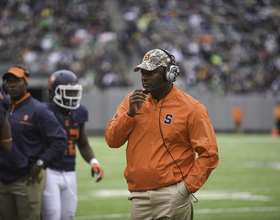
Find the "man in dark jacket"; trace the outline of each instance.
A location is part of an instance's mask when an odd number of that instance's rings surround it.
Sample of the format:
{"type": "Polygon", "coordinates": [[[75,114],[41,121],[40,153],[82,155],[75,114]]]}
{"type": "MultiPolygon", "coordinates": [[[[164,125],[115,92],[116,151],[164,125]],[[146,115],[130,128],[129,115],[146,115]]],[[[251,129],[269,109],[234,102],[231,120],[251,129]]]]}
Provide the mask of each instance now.
{"type": "Polygon", "coordinates": [[[40,213],[43,190],[45,186],[46,178],[45,168],[51,165],[60,163],[63,157],[67,144],[67,140],[63,130],[53,113],[45,107],[42,103],[35,99],[27,92],[29,72],[24,68],[16,66],[9,69],[2,77],[5,88],[10,97],[10,104],[7,115],[10,123],[13,142],[13,146],[11,152],[7,154],[0,153],[0,216],[4,219],[21,219],[36,220],[40,219],[40,213]]]}

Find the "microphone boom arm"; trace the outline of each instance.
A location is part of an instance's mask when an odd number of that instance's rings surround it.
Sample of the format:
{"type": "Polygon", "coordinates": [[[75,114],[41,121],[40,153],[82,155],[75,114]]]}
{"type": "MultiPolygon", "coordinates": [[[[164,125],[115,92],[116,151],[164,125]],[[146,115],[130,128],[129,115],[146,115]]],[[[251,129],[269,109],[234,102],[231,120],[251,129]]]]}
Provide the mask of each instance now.
{"type": "Polygon", "coordinates": [[[169,83],[171,83],[175,81],[175,80],[171,81],[170,81],[163,84],[154,88],[148,89],[146,89],[142,92],[146,94],[147,94],[154,90],[155,90],[169,83]]]}

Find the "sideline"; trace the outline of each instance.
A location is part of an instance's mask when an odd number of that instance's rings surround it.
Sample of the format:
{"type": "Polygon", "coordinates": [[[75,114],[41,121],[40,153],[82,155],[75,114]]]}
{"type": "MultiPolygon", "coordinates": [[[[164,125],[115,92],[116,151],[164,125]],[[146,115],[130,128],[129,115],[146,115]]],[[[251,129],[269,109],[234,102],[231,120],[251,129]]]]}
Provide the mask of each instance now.
{"type": "MultiPolygon", "coordinates": [[[[241,208],[227,208],[207,209],[200,209],[194,210],[194,213],[195,215],[200,214],[208,214],[227,213],[241,213],[260,212],[278,212],[280,211],[280,207],[243,207],[241,208]]],[[[85,216],[75,217],[74,220],[85,220],[104,219],[118,219],[126,217],[130,217],[130,213],[122,213],[124,214],[118,213],[120,214],[109,214],[99,215],[85,216]]]]}

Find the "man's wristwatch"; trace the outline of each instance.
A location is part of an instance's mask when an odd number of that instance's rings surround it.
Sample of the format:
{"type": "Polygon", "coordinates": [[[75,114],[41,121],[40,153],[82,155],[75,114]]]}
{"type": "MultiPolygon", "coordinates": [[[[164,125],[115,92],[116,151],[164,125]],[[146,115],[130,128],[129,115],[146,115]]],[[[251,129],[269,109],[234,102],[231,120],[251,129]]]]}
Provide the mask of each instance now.
{"type": "Polygon", "coordinates": [[[40,167],[45,168],[45,164],[44,164],[43,160],[39,159],[37,161],[37,165],[40,167]]]}

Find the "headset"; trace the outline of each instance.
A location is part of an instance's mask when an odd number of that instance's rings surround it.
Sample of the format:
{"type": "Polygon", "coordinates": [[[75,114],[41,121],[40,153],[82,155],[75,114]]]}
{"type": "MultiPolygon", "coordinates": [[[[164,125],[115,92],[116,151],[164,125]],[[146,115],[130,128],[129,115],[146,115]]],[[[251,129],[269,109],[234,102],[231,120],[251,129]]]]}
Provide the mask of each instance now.
{"type": "Polygon", "coordinates": [[[24,70],[24,73],[26,77],[29,77],[30,73],[28,70],[21,66],[17,65],[15,66],[13,66],[24,70]]]}
{"type": "Polygon", "coordinates": [[[172,82],[176,81],[180,73],[179,67],[176,64],[175,60],[175,56],[170,52],[164,49],[159,49],[161,50],[169,57],[171,61],[166,68],[164,74],[163,73],[164,80],[168,82],[172,82]]]}

